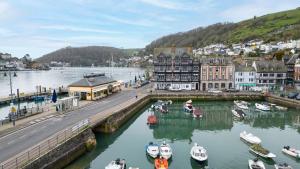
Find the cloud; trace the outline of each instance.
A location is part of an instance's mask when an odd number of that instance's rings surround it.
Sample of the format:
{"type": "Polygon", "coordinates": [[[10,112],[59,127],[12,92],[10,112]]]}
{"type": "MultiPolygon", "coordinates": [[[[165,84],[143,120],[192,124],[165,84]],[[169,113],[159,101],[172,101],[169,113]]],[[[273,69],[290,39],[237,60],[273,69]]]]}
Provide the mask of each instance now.
{"type": "Polygon", "coordinates": [[[57,30],[66,31],[80,32],[84,32],[101,33],[108,33],[117,34],[122,33],[118,31],[106,30],[101,29],[85,28],[72,26],[62,25],[44,25],[39,27],[41,29],[57,30]]]}
{"type": "Polygon", "coordinates": [[[283,0],[285,1],[277,0],[263,0],[265,1],[259,0],[251,0],[253,1],[247,3],[235,6],[225,10],[219,14],[222,17],[229,21],[240,21],[246,19],[252,18],[254,16],[259,16],[267,14],[295,8],[299,5],[300,5],[300,1],[296,0],[283,0]]]}
{"type": "Polygon", "coordinates": [[[131,19],[133,20],[125,19],[109,15],[102,15],[102,17],[108,20],[124,24],[130,25],[141,26],[146,27],[150,27],[155,25],[154,22],[152,22],[148,20],[142,19],[143,20],[139,20],[131,19]]]}
{"type": "Polygon", "coordinates": [[[167,9],[174,9],[178,10],[180,9],[184,9],[184,8],[183,4],[173,2],[165,0],[139,0],[140,2],[148,4],[154,6],[167,9]]]}
{"type": "Polygon", "coordinates": [[[10,18],[14,16],[16,11],[15,10],[8,2],[9,1],[4,0],[0,0],[0,20],[5,20],[10,18]]]}

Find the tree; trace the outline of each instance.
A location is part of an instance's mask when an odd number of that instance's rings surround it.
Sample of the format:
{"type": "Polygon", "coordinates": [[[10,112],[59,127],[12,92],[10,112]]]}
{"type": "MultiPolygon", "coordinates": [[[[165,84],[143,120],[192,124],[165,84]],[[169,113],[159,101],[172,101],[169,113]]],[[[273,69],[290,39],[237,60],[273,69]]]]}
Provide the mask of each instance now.
{"type": "Polygon", "coordinates": [[[275,52],[273,56],[273,58],[277,58],[275,59],[281,61],[285,53],[283,50],[282,50],[275,52]]]}

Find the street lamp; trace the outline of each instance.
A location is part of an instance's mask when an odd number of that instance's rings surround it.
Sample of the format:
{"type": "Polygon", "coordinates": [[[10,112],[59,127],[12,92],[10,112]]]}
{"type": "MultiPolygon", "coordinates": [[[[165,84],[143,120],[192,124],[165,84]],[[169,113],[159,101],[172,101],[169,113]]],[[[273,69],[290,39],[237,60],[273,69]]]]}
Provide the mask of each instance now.
{"type": "MultiPolygon", "coordinates": [[[[10,99],[11,112],[10,110],[11,115],[11,119],[13,123],[13,126],[15,126],[15,116],[16,110],[13,106],[13,99],[12,84],[12,76],[11,67],[8,67],[9,85],[10,83],[10,97],[11,101],[10,99]]],[[[16,72],[14,72],[14,77],[18,76],[17,75],[16,72]]],[[[5,76],[7,76],[6,72],[4,75],[5,76]]]]}

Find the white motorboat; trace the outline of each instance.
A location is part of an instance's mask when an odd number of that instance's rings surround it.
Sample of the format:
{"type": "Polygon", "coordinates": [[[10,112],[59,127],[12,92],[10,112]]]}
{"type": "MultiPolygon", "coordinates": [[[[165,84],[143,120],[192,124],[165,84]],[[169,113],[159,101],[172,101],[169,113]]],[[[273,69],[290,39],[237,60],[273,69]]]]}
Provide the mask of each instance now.
{"type": "Polygon", "coordinates": [[[232,111],[233,115],[239,118],[243,118],[247,116],[246,115],[242,110],[237,109],[233,109],[232,111]]]}
{"type": "Polygon", "coordinates": [[[240,133],[240,138],[251,144],[259,144],[261,143],[261,139],[259,137],[255,136],[251,133],[246,133],[248,132],[244,131],[240,133]]]}
{"type": "Polygon", "coordinates": [[[269,105],[263,104],[255,103],[256,108],[260,110],[266,111],[270,111],[270,109],[271,109],[269,105]]]}
{"type": "Polygon", "coordinates": [[[169,144],[168,144],[164,141],[160,146],[159,148],[160,156],[163,157],[163,158],[169,160],[167,159],[171,158],[172,154],[172,150],[169,144]]]}
{"type": "Polygon", "coordinates": [[[249,108],[247,102],[241,101],[236,100],[235,102],[234,100],[234,103],[238,108],[248,110],[249,108]]]}
{"type": "Polygon", "coordinates": [[[250,146],[249,151],[255,154],[264,158],[270,158],[268,159],[272,158],[275,158],[276,156],[276,155],[270,152],[266,149],[264,148],[259,144],[252,144],[254,145],[250,146]]]}
{"type": "Polygon", "coordinates": [[[275,106],[275,108],[279,110],[283,110],[285,111],[289,108],[280,106],[275,106]]]}
{"type": "Polygon", "coordinates": [[[113,161],[108,164],[105,168],[106,169],[126,169],[126,163],[124,159],[120,160],[121,159],[117,159],[113,161]]]}
{"type": "Polygon", "coordinates": [[[191,149],[190,154],[191,156],[194,160],[202,162],[202,161],[206,161],[208,158],[207,152],[204,148],[200,146],[196,143],[195,143],[193,147],[191,149]]]}
{"type": "Polygon", "coordinates": [[[256,159],[252,160],[248,160],[249,166],[250,169],[265,169],[264,163],[260,160],[256,159]]]}
{"type": "Polygon", "coordinates": [[[283,147],[282,152],[284,152],[286,154],[296,158],[300,158],[300,150],[294,149],[296,148],[292,148],[289,146],[284,146],[284,149],[283,147]]]}
{"type": "Polygon", "coordinates": [[[153,158],[156,158],[159,154],[159,146],[158,145],[153,143],[154,142],[150,142],[146,147],[146,150],[147,154],[153,158]]]}
{"type": "Polygon", "coordinates": [[[276,164],[274,165],[275,169],[293,169],[291,166],[286,163],[281,163],[283,164],[276,164]]]}
{"type": "Polygon", "coordinates": [[[187,112],[192,113],[194,108],[193,108],[192,104],[192,100],[188,100],[184,105],[183,108],[185,112],[187,112]]]}

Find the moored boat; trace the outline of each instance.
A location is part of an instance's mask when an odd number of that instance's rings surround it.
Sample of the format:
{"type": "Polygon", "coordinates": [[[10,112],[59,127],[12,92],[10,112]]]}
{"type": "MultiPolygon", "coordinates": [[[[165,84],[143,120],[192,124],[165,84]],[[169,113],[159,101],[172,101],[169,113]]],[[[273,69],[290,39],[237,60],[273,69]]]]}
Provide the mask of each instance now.
{"type": "Polygon", "coordinates": [[[245,118],[246,116],[246,115],[243,110],[235,109],[232,110],[233,115],[239,118],[245,118]]]}
{"type": "Polygon", "coordinates": [[[156,158],[154,161],[155,169],[168,169],[168,160],[163,158],[156,158]]]}
{"type": "Polygon", "coordinates": [[[247,102],[235,100],[234,103],[238,108],[248,110],[249,109],[248,104],[247,102]]]}
{"type": "Polygon", "coordinates": [[[158,124],[157,123],[157,117],[153,114],[154,115],[149,115],[147,119],[147,124],[152,125],[158,124]]]}
{"type": "Polygon", "coordinates": [[[193,111],[193,117],[196,118],[201,118],[202,116],[202,110],[200,109],[194,108],[193,111]]]}
{"type": "Polygon", "coordinates": [[[288,108],[287,107],[279,106],[275,106],[275,108],[279,110],[284,110],[285,112],[288,108]]]}
{"type": "Polygon", "coordinates": [[[283,164],[276,164],[274,165],[275,169],[293,169],[291,166],[286,163],[281,163],[283,164]]]}
{"type": "Polygon", "coordinates": [[[252,160],[248,160],[249,168],[252,169],[265,169],[264,163],[260,160],[256,159],[252,160]]]}
{"type": "Polygon", "coordinates": [[[261,143],[261,139],[259,137],[255,136],[251,133],[246,133],[248,132],[244,131],[240,133],[240,138],[251,144],[259,144],[261,143]]]}
{"type": "Polygon", "coordinates": [[[172,150],[169,144],[168,144],[164,141],[160,146],[159,148],[160,156],[165,159],[168,160],[170,157],[171,159],[172,154],[172,150]]]}
{"type": "Polygon", "coordinates": [[[146,153],[153,158],[156,158],[159,154],[159,146],[158,145],[153,143],[154,142],[150,142],[146,147],[146,153]]]}
{"type": "Polygon", "coordinates": [[[192,102],[192,100],[188,100],[184,105],[183,108],[185,112],[187,112],[192,113],[193,109],[192,102]]]}
{"type": "Polygon", "coordinates": [[[270,151],[264,148],[259,144],[254,144],[250,146],[249,151],[255,154],[264,158],[275,158],[276,156],[276,155],[270,152],[268,152],[270,151]]]}
{"type": "Polygon", "coordinates": [[[269,105],[265,104],[263,104],[255,103],[255,107],[260,110],[267,111],[269,111],[271,109],[269,105]]]}
{"type": "Polygon", "coordinates": [[[300,150],[294,149],[296,148],[292,148],[289,146],[284,146],[282,150],[283,153],[284,151],[284,153],[293,157],[298,158],[300,159],[300,150]]]}
{"type": "Polygon", "coordinates": [[[106,169],[126,169],[126,163],[124,159],[122,159],[122,160],[118,158],[118,159],[115,160],[110,162],[105,168],[106,169]]]}
{"type": "Polygon", "coordinates": [[[205,149],[197,144],[196,142],[193,147],[191,149],[190,154],[193,159],[200,162],[205,161],[209,158],[208,157],[206,149],[205,149]]]}

